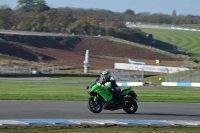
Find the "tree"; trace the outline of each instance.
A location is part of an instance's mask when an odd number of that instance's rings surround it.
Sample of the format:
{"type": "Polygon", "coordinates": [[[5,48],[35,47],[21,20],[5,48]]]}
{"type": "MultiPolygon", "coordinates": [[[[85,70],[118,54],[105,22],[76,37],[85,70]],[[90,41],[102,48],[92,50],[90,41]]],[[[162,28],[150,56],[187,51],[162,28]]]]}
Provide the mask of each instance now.
{"type": "Polygon", "coordinates": [[[135,17],[135,12],[133,10],[129,9],[126,10],[126,11],[122,13],[121,18],[125,21],[133,21],[134,15],[135,17]]]}
{"type": "Polygon", "coordinates": [[[22,11],[28,12],[32,10],[35,3],[34,4],[34,0],[18,0],[18,3],[17,8],[21,10],[22,11]]]}
{"type": "Polygon", "coordinates": [[[177,23],[177,18],[176,20],[177,13],[176,15],[176,10],[173,10],[172,15],[172,20],[173,24],[177,23]]]}
{"type": "Polygon", "coordinates": [[[22,11],[29,12],[33,11],[42,12],[50,9],[50,7],[46,5],[46,4],[45,0],[18,0],[17,10],[18,9],[22,11]]]}
{"type": "Polygon", "coordinates": [[[100,22],[98,16],[92,15],[94,16],[87,16],[86,19],[89,24],[94,25],[98,25],[100,22]]]}
{"type": "Polygon", "coordinates": [[[14,14],[13,10],[12,10],[6,6],[0,6],[0,29],[7,29],[11,28],[16,21],[16,16],[15,18],[14,14]]]}
{"type": "Polygon", "coordinates": [[[46,4],[45,0],[37,0],[37,2],[34,8],[35,11],[41,12],[45,11],[50,10],[50,7],[46,5],[46,4]]]}
{"type": "Polygon", "coordinates": [[[176,10],[173,10],[172,15],[172,17],[176,17],[177,13],[176,15],[176,10]]]}
{"type": "Polygon", "coordinates": [[[131,15],[135,15],[135,12],[133,10],[129,9],[127,9],[124,13],[124,14],[131,15]]]}
{"type": "Polygon", "coordinates": [[[111,27],[107,28],[106,29],[106,35],[111,36],[115,36],[116,32],[114,28],[109,28],[111,27]]]}

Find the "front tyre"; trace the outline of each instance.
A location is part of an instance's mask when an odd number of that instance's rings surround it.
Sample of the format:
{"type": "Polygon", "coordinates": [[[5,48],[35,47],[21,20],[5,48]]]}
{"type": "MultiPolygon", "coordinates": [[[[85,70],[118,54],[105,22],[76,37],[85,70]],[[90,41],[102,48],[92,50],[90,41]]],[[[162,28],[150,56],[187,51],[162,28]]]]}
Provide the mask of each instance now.
{"type": "Polygon", "coordinates": [[[125,97],[124,100],[123,109],[126,113],[133,114],[137,111],[138,107],[137,103],[133,98],[129,97],[125,97]]]}
{"type": "Polygon", "coordinates": [[[93,100],[95,99],[91,97],[90,99],[89,97],[88,104],[88,108],[91,112],[96,113],[100,113],[102,111],[103,107],[103,106],[100,102],[96,101],[93,100]]]}

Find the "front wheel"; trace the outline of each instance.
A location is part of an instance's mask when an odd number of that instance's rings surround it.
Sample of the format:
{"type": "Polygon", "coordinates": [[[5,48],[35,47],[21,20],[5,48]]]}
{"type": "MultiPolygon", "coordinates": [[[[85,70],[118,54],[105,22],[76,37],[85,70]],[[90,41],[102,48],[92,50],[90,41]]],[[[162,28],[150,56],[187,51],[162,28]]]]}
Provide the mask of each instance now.
{"type": "Polygon", "coordinates": [[[92,98],[89,98],[88,103],[88,108],[91,112],[96,113],[100,113],[102,111],[103,107],[102,103],[98,102],[99,101],[94,101],[94,98],[90,97],[92,98]]]}
{"type": "Polygon", "coordinates": [[[133,98],[129,97],[125,97],[124,100],[123,109],[126,113],[133,114],[137,111],[138,107],[137,103],[133,98]]]}

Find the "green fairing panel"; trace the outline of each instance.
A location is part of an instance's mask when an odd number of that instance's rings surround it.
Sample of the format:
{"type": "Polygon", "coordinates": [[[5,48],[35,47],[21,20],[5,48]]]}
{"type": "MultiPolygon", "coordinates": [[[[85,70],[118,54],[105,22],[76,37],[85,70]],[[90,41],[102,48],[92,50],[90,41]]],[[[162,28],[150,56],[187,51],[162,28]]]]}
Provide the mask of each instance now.
{"type": "Polygon", "coordinates": [[[120,94],[124,96],[125,95],[129,94],[132,90],[133,89],[128,89],[124,91],[120,94]]]}
{"type": "Polygon", "coordinates": [[[92,88],[93,91],[98,93],[99,94],[107,101],[111,100],[113,97],[112,93],[111,93],[107,90],[111,87],[107,86],[102,86],[94,85],[92,88]]]}

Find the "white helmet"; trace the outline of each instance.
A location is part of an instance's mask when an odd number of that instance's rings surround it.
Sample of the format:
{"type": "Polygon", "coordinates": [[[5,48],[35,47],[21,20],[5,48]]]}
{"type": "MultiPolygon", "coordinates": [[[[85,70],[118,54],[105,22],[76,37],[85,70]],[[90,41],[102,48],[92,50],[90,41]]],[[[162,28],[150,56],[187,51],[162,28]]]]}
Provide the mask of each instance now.
{"type": "Polygon", "coordinates": [[[102,73],[103,80],[104,79],[106,79],[110,77],[111,75],[110,71],[108,70],[104,70],[102,73]]]}

